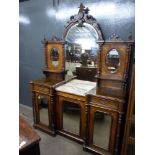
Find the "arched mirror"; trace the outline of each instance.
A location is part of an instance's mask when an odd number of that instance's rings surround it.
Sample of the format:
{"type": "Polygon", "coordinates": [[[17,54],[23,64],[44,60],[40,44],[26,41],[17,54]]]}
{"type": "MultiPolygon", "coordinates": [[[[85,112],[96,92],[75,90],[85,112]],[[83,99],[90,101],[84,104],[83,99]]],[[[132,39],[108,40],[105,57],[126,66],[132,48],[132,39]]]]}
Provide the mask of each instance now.
{"type": "Polygon", "coordinates": [[[57,48],[52,48],[50,52],[50,56],[51,64],[53,67],[57,67],[59,63],[59,53],[57,48]]]}
{"type": "Polygon", "coordinates": [[[97,67],[97,54],[99,49],[99,45],[97,43],[98,40],[103,40],[102,33],[98,23],[97,22],[95,18],[91,15],[89,15],[89,10],[87,7],[85,10],[85,6],[81,3],[79,9],[80,7],[78,14],[71,16],[69,21],[66,23],[63,36],[65,41],[65,54],[66,58],[65,67],[69,74],[71,75],[75,73],[76,68],[81,67],[93,68],[97,67]]]}
{"type": "Polygon", "coordinates": [[[85,23],[81,26],[80,26],[77,24],[71,27],[67,34],[67,35],[65,39],[66,43],[66,66],[69,66],[69,64],[72,64],[74,67],[83,65],[86,66],[92,66],[96,65],[97,54],[98,46],[96,43],[96,41],[98,38],[97,32],[95,30],[90,24],[85,23]]]}
{"type": "Polygon", "coordinates": [[[105,59],[106,66],[110,73],[115,73],[118,69],[120,65],[120,58],[119,53],[116,49],[112,49],[107,53],[106,57],[106,61],[105,59]]]}
{"type": "Polygon", "coordinates": [[[66,44],[66,49],[65,47],[66,54],[65,52],[66,58],[66,70],[68,70],[71,75],[74,71],[76,67],[83,66],[96,66],[97,58],[98,45],[96,42],[98,39],[98,35],[95,29],[90,24],[84,23],[82,26],[78,24],[76,24],[70,28],[65,38],[66,44]]]}

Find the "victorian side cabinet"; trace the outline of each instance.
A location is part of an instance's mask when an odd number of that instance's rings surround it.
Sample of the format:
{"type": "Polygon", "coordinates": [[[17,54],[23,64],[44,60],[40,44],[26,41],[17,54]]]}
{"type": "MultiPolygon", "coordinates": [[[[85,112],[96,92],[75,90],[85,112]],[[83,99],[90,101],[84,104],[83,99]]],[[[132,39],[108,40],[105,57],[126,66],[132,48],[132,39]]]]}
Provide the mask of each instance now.
{"type": "Polygon", "coordinates": [[[65,79],[65,75],[64,74],[65,70],[64,63],[64,42],[56,37],[51,40],[48,40],[44,39],[43,44],[44,44],[45,62],[45,68],[43,71],[46,77],[39,80],[34,80],[30,82],[32,94],[33,113],[34,117],[34,127],[35,127],[43,131],[52,135],[55,135],[55,93],[54,95],[55,90],[54,88],[65,79]]]}

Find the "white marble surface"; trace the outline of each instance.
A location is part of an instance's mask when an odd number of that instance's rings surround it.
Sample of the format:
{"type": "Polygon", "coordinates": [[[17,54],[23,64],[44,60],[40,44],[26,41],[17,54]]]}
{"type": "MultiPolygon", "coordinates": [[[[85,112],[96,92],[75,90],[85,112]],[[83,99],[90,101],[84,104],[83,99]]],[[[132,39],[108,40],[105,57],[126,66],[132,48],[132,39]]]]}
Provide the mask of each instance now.
{"type": "Polygon", "coordinates": [[[73,79],[73,80],[63,85],[56,88],[57,91],[60,91],[69,93],[78,95],[83,96],[84,96],[90,91],[93,89],[95,89],[96,85],[96,82],[85,81],[83,80],[73,79]]]}

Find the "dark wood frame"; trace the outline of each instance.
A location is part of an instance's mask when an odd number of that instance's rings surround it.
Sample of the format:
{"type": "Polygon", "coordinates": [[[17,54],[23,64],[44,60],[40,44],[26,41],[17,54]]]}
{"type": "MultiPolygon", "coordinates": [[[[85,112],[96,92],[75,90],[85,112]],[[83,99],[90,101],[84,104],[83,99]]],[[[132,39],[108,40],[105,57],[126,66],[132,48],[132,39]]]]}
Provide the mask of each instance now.
{"type": "Polygon", "coordinates": [[[109,40],[104,42],[103,41],[99,41],[100,51],[98,57],[98,72],[96,78],[97,76],[97,90],[98,94],[106,96],[117,97],[115,98],[125,99],[126,97],[126,92],[128,76],[129,68],[131,60],[130,59],[133,45],[133,41],[129,40],[130,41],[123,41],[119,39],[117,39],[113,38],[109,40]],[[120,67],[117,69],[115,73],[110,73],[105,63],[103,63],[106,58],[107,54],[111,49],[116,49],[119,53],[120,57],[119,59],[120,63],[120,67]]]}
{"type": "Polygon", "coordinates": [[[74,140],[80,143],[83,143],[84,141],[85,131],[86,127],[85,123],[86,125],[86,120],[85,109],[86,111],[85,97],[83,96],[76,95],[72,94],[59,91],[57,91],[56,94],[57,102],[56,107],[57,119],[56,124],[57,132],[62,135],[74,140]],[[63,128],[63,116],[62,111],[63,101],[68,101],[74,105],[78,105],[80,108],[80,121],[79,128],[80,126],[79,135],[77,135],[71,132],[67,131],[66,132],[63,128]]]}
{"type": "Polygon", "coordinates": [[[46,76],[48,76],[52,74],[53,77],[56,74],[64,74],[65,70],[65,65],[64,50],[64,41],[61,39],[59,39],[55,37],[53,38],[51,39],[53,40],[46,40],[44,37],[44,41],[42,43],[44,44],[45,52],[45,65],[46,65],[44,70],[42,71],[44,72],[46,76]],[[59,57],[59,64],[56,66],[51,66],[50,53],[50,49],[52,48],[56,48],[58,49],[59,57]]]}
{"type": "Polygon", "coordinates": [[[131,48],[132,42],[127,42],[119,41],[115,42],[111,41],[105,41],[102,47],[101,46],[100,59],[98,63],[99,65],[99,71],[98,76],[104,79],[108,79],[124,81],[127,79],[129,66],[130,58],[131,48]],[[112,49],[116,49],[118,51],[120,58],[119,57],[120,66],[116,71],[115,73],[110,73],[108,69],[107,68],[105,63],[102,63],[105,61],[101,61],[106,59],[107,53],[112,49]]]}
{"type": "Polygon", "coordinates": [[[33,110],[34,122],[34,127],[46,132],[47,133],[53,135],[55,135],[55,131],[54,116],[54,103],[53,99],[54,97],[53,90],[52,86],[47,86],[49,85],[40,84],[32,81],[30,82],[31,86],[32,94],[33,110]],[[40,123],[40,117],[38,104],[37,97],[38,95],[42,95],[46,97],[48,101],[48,114],[49,124],[48,126],[42,123],[40,123]]]}
{"type": "Polygon", "coordinates": [[[115,146],[116,140],[116,131],[118,131],[114,128],[117,128],[118,117],[118,113],[114,111],[113,111],[110,109],[106,109],[99,106],[92,105],[91,107],[90,105],[90,114],[91,112],[89,119],[90,122],[88,123],[90,124],[89,129],[89,142],[87,142],[91,145],[89,147],[94,149],[96,153],[97,152],[103,150],[103,153],[106,152],[112,153],[113,154],[115,146]],[[110,135],[109,147],[108,150],[104,149],[103,149],[99,147],[94,144],[93,143],[93,137],[94,121],[94,116],[95,112],[97,112],[98,111],[104,113],[102,114],[107,114],[111,116],[112,120],[110,135]]]}
{"type": "Polygon", "coordinates": [[[51,82],[51,79],[45,78],[38,80],[31,81],[30,84],[31,89],[32,93],[32,103],[33,111],[34,123],[34,127],[51,135],[54,136],[56,135],[56,119],[57,121],[56,114],[56,95],[55,88],[56,88],[61,85],[62,85],[67,82],[71,80],[76,77],[72,77],[65,80],[66,79],[61,79],[53,78],[51,82]],[[37,99],[37,94],[40,94],[46,96],[48,99],[48,110],[49,126],[45,125],[41,123],[40,125],[39,120],[39,109],[37,105],[38,104],[37,99]]]}
{"type": "Polygon", "coordinates": [[[89,14],[89,9],[84,7],[81,3],[78,14],[70,17],[70,19],[65,26],[63,36],[63,40],[56,38],[49,40],[44,39],[43,43],[45,48],[45,62],[46,66],[43,72],[48,80],[51,81],[51,84],[40,83],[34,81],[30,82],[32,91],[33,110],[34,118],[34,127],[35,127],[49,134],[54,135],[57,133],[72,139],[80,143],[84,143],[83,150],[88,150],[96,154],[103,154],[108,155],[119,154],[121,138],[120,134],[122,130],[122,124],[124,116],[125,111],[126,95],[126,89],[127,85],[128,73],[130,61],[130,54],[132,50],[132,41],[123,41],[119,39],[116,35],[113,35],[113,38],[107,41],[104,41],[101,29],[95,18],[89,14]],[[93,95],[81,96],[72,94],[54,90],[57,87],[64,84],[69,81],[64,81],[65,69],[64,46],[64,41],[66,36],[68,32],[71,27],[77,24],[82,24],[87,23],[94,27],[98,35],[97,43],[99,44],[98,60],[97,83],[97,95],[93,95]],[[113,124],[111,129],[111,133],[110,144],[109,150],[105,150],[93,145],[92,141],[93,137],[93,127],[94,121],[93,119],[95,111],[100,111],[104,113],[107,113],[112,116],[113,124]],[[70,132],[63,130],[62,127],[63,122],[62,115],[62,107],[63,101],[68,101],[79,106],[81,110],[80,123],[80,132],[78,136],[70,132]],[[105,66],[102,61],[106,56],[108,51],[113,48],[117,48],[120,53],[121,67],[120,69],[119,67],[116,73],[110,73],[105,66]],[[49,127],[45,126],[39,123],[39,113],[37,105],[36,96],[38,94],[42,94],[48,97],[48,105],[49,127]],[[59,66],[52,68],[50,65],[50,61],[49,52],[51,48],[57,48],[59,52],[59,66]],[[57,81],[58,84],[52,85],[52,80],[57,81]],[[62,80],[64,82],[59,82],[62,80]]]}
{"type": "Polygon", "coordinates": [[[85,10],[85,6],[81,3],[79,9],[80,7],[78,14],[74,15],[71,16],[69,21],[67,21],[66,25],[64,27],[63,39],[65,40],[65,38],[68,32],[71,27],[77,24],[81,24],[86,23],[91,25],[96,31],[98,35],[98,40],[103,40],[103,36],[102,31],[98,23],[97,24],[97,20],[91,15],[89,15],[89,10],[87,7],[85,10]]]}
{"type": "Polygon", "coordinates": [[[87,150],[96,154],[102,154],[109,155],[118,154],[118,151],[120,147],[120,138],[121,126],[123,121],[124,113],[124,105],[125,101],[119,99],[108,97],[96,95],[87,95],[87,123],[86,138],[84,148],[84,150],[87,150]],[[111,131],[109,144],[109,148],[110,149],[106,150],[93,144],[93,138],[94,120],[94,115],[96,111],[99,111],[110,115],[112,119],[111,131]]]}
{"type": "Polygon", "coordinates": [[[41,83],[39,80],[33,81],[30,82],[32,93],[33,110],[34,120],[34,127],[35,127],[49,134],[54,136],[56,134],[55,131],[55,93],[54,95],[55,91],[54,89],[56,86],[56,84],[61,83],[61,81],[65,80],[65,69],[64,50],[64,41],[61,39],[56,38],[58,37],[54,37],[50,40],[46,40],[45,37],[42,43],[44,44],[45,63],[46,65],[44,71],[43,69],[43,73],[47,76],[46,77],[41,83]],[[44,123],[40,123],[40,119],[38,103],[37,98],[37,94],[43,95],[47,98],[48,102],[48,114],[49,124],[48,126],[43,124],[44,123]],[[58,49],[59,57],[59,64],[55,67],[50,65],[51,60],[50,59],[50,52],[51,48],[56,48],[58,49]]]}

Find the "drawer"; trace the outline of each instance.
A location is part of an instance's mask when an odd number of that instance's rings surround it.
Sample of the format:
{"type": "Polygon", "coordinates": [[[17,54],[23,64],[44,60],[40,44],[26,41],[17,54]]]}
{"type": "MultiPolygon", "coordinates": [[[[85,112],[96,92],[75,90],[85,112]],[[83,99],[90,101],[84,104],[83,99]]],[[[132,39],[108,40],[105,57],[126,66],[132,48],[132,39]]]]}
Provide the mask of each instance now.
{"type": "Polygon", "coordinates": [[[50,88],[44,86],[38,85],[34,85],[33,88],[33,90],[41,93],[50,94],[50,88]]]}
{"type": "Polygon", "coordinates": [[[106,107],[111,109],[118,110],[119,108],[119,103],[117,102],[113,102],[113,101],[98,99],[94,98],[91,103],[91,104],[96,105],[96,104],[101,106],[102,107],[106,107]]]}
{"type": "Polygon", "coordinates": [[[89,104],[93,106],[99,106],[105,108],[111,109],[112,110],[116,110],[123,111],[124,107],[124,102],[123,100],[117,101],[119,100],[112,98],[114,99],[107,97],[92,96],[90,98],[89,96],[88,104],[89,104]]]}

